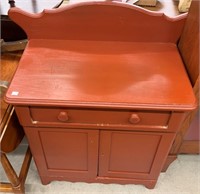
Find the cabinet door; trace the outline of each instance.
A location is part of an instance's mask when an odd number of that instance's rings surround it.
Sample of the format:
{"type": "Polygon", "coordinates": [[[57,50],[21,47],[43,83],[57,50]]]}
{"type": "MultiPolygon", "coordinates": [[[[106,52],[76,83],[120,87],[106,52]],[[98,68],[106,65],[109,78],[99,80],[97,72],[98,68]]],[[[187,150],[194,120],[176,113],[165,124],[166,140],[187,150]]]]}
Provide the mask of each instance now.
{"type": "Polygon", "coordinates": [[[174,134],[146,132],[134,132],[112,131],[102,131],[100,134],[100,148],[99,171],[99,177],[122,178],[129,179],[133,178],[140,179],[157,179],[170,148],[171,145],[174,138],[174,134]]]}
{"type": "Polygon", "coordinates": [[[88,130],[68,129],[46,128],[36,128],[26,127],[25,129],[27,136],[32,152],[34,158],[43,184],[47,184],[52,180],[66,180],[75,181],[87,179],[93,179],[97,176],[98,144],[98,140],[99,134],[98,130],[88,130]]]}

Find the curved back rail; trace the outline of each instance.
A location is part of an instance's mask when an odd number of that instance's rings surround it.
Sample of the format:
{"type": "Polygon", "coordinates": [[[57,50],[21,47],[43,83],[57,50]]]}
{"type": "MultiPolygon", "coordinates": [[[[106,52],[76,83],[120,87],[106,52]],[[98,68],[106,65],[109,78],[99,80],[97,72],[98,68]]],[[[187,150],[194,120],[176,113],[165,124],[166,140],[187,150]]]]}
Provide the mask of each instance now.
{"type": "Polygon", "coordinates": [[[140,7],[128,4],[116,2],[85,2],[81,3],[73,4],[51,10],[44,10],[43,12],[36,14],[32,14],[15,7],[9,10],[9,17],[24,29],[29,39],[46,39],[81,40],[114,41],[144,42],[166,42],[177,43],[183,28],[187,14],[184,14],[171,18],[163,14],[146,10],[140,7]]]}

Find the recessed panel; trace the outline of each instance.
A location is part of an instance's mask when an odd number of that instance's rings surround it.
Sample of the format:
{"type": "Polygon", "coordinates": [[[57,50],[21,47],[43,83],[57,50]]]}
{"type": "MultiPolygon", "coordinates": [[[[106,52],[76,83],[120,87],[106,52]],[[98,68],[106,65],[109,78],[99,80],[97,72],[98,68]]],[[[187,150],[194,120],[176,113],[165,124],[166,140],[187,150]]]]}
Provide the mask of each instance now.
{"type": "Polygon", "coordinates": [[[87,167],[88,161],[88,134],[83,132],[64,132],[55,131],[51,132],[39,132],[43,149],[48,169],[70,170],[85,171],[89,170],[88,169],[88,165],[87,167]]]}
{"type": "Polygon", "coordinates": [[[160,141],[161,136],[159,135],[148,135],[132,133],[121,133],[113,132],[112,134],[111,141],[109,167],[108,171],[119,171],[133,173],[139,172],[140,173],[149,173],[160,141]]]}

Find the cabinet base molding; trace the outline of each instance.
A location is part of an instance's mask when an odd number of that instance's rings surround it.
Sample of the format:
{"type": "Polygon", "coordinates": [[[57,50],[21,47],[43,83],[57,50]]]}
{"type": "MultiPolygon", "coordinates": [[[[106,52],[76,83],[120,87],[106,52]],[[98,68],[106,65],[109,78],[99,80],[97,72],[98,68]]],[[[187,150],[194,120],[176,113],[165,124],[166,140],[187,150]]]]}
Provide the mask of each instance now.
{"type": "Polygon", "coordinates": [[[59,177],[41,176],[41,181],[43,185],[46,185],[56,180],[57,181],[62,181],[77,182],[94,183],[114,184],[121,184],[123,185],[128,184],[143,185],[147,188],[150,189],[154,189],[154,188],[156,184],[157,180],[153,180],[135,179],[118,178],[102,177],[97,177],[93,179],[86,179],[72,178],[68,179],[65,177],[59,177]]]}
{"type": "Polygon", "coordinates": [[[166,172],[171,163],[175,161],[177,159],[177,155],[168,155],[164,165],[162,169],[162,172],[166,172]]]}

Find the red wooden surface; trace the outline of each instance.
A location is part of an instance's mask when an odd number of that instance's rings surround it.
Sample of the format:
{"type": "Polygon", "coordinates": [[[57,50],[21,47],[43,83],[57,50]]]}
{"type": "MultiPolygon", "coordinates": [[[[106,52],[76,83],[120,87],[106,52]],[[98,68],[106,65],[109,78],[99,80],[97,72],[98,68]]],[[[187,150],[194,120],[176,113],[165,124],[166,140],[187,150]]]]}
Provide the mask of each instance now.
{"type": "Polygon", "coordinates": [[[180,36],[185,20],[186,14],[181,15],[171,18],[161,13],[151,12],[140,7],[118,2],[106,2],[88,2],[73,4],[53,10],[46,10],[38,14],[32,14],[16,8],[9,9],[9,17],[24,29],[27,34],[29,39],[57,39],[80,40],[122,41],[163,42],[176,42],[180,36]]]}
{"type": "Polygon", "coordinates": [[[46,184],[53,180],[62,180],[96,182],[113,183],[128,183],[143,184],[149,188],[153,188],[167,156],[175,135],[186,113],[196,108],[196,103],[192,88],[176,45],[182,31],[186,15],[181,16],[171,19],[162,14],[150,12],[140,8],[122,3],[106,2],[94,2],[70,5],[56,10],[46,11],[40,14],[29,14],[17,9],[12,9],[9,13],[11,18],[24,28],[28,35],[29,41],[5,98],[7,102],[14,104],[20,121],[26,132],[35,161],[38,168],[42,183],[46,184]]]}
{"type": "Polygon", "coordinates": [[[43,128],[34,128],[27,127],[25,130],[27,134],[27,137],[32,148],[32,153],[35,157],[36,164],[38,165],[38,170],[44,184],[47,184],[50,180],[54,179],[59,180],[68,180],[72,179],[81,180],[94,179],[97,175],[98,146],[98,130],[65,129],[51,128],[51,130],[43,128]]]}
{"type": "Polygon", "coordinates": [[[153,133],[141,132],[103,131],[100,134],[100,146],[99,157],[100,155],[99,164],[99,177],[109,177],[146,179],[154,180],[158,178],[157,177],[161,169],[163,164],[164,158],[166,158],[166,152],[168,152],[169,148],[172,143],[173,138],[176,134],[153,133]]]}
{"type": "Polygon", "coordinates": [[[20,61],[19,67],[7,92],[6,99],[8,103],[21,104],[27,104],[60,105],[65,106],[69,105],[82,106],[123,107],[127,107],[134,108],[138,107],[142,108],[171,109],[182,109],[187,110],[195,108],[195,100],[190,83],[185,70],[181,59],[177,50],[176,45],[169,43],[133,43],[127,42],[95,41],[30,40],[30,41],[20,61]],[[19,92],[16,96],[14,92],[19,92]]]}

